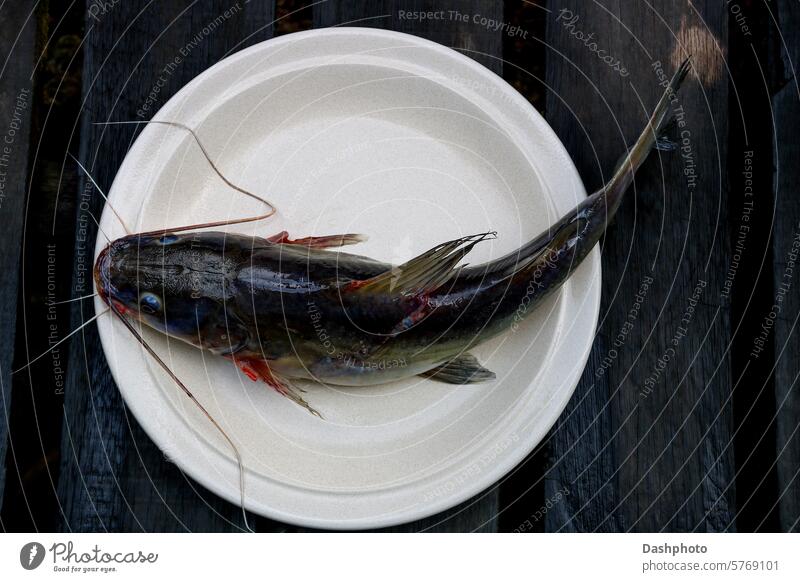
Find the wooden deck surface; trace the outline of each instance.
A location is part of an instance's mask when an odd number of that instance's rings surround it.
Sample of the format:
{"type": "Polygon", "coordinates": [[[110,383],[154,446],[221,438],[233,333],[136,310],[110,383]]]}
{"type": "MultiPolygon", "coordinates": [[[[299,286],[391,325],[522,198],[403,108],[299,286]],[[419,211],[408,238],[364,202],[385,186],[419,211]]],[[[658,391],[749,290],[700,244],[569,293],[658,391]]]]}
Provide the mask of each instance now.
{"type": "MultiPolygon", "coordinates": [[[[600,187],[645,123],[648,114],[678,63],[691,54],[694,71],[681,96],[673,137],[678,149],[649,158],[602,242],[603,274],[601,315],[591,357],[568,408],[536,451],[497,485],[446,513],[394,528],[399,531],[800,531],[800,400],[798,396],[800,283],[794,263],[800,245],[799,150],[794,133],[800,119],[800,89],[793,68],[800,60],[798,3],[665,3],[493,0],[368,1],[206,0],[163,3],[152,1],[27,8],[8,2],[0,10],[0,140],[14,130],[2,191],[0,346],[0,527],[12,531],[241,531],[241,510],[200,487],[167,460],[128,412],[113,381],[93,326],[22,374],[10,373],[92,315],[90,301],[60,306],[49,319],[48,301],[92,292],[84,261],[91,260],[101,201],[64,155],[73,151],[102,185],[110,185],[136,133],[136,128],[93,126],[94,121],[148,118],[188,81],[227,55],[275,36],[315,27],[364,26],[396,30],[428,38],[470,56],[510,82],[541,112],[567,148],[589,192],[600,187]],[[165,68],[202,28],[217,22],[166,76],[165,68]],[[444,18],[407,18],[403,13],[441,10],[444,18]]],[[[297,531],[297,527],[250,515],[257,531],[297,531]]]]}

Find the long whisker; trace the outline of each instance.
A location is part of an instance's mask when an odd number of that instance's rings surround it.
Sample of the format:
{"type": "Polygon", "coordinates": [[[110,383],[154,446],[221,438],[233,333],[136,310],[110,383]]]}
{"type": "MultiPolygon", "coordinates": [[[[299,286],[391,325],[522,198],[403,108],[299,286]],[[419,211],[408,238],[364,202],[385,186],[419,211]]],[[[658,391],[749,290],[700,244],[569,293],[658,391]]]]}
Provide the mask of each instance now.
{"type": "Polygon", "coordinates": [[[182,123],[162,120],[145,120],[139,121],[134,120],[130,121],[119,121],[95,122],[94,125],[127,125],[160,124],[180,128],[190,133],[199,147],[206,160],[217,175],[231,188],[265,204],[270,210],[266,213],[250,217],[182,226],[176,228],[162,229],[140,233],[147,236],[166,232],[180,232],[204,228],[239,224],[258,221],[268,218],[277,212],[277,208],[264,198],[233,183],[218,169],[207,150],[194,130],[182,123]]]}
{"type": "Polygon", "coordinates": [[[89,319],[45,351],[21,367],[11,372],[14,374],[28,367],[46,355],[80,331],[86,326],[91,323],[102,315],[108,313],[109,309],[107,309],[99,313],[89,319]]]}
{"type": "Polygon", "coordinates": [[[246,511],[244,506],[245,498],[244,466],[239,450],[232,440],[224,430],[194,395],[144,339],[131,323],[114,307],[112,302],[110,306],[112,311],[120,320],[145,349],[197,407],[229,444],[235,455],[238,464],[240,492],[242,512],[245,528],[249,531],[254,533],[248,523],[246,511]]]}
{"type": "Polygon", "coordinates": [[[99,232],[102,234],[109,244],[111,243],[111,239],[109,237],[101,227],[99,222],[92,212],[87,210],[88,211],[86,211],[95,223],[97,227],[99,232]]]}
{"type": "Polygon", "coordinates": [[[55,302],[51,302],[46,305],[50,306],[59,305],[73,302],[83,300],[89,298],[94,297],[99,294],[95,293],[90,294],[75,298],[55,302]]]}
{"type": "Polygon", "coordinates": [[[66,152],[76,163],[92,183],[108,205],[109,207],[122,225],[127,234],[131,234],[131,232],[124,221],[110,203],[107,196],[99,186],[87,169],[83,166],[79,160],[69,152],[66,152]]]}

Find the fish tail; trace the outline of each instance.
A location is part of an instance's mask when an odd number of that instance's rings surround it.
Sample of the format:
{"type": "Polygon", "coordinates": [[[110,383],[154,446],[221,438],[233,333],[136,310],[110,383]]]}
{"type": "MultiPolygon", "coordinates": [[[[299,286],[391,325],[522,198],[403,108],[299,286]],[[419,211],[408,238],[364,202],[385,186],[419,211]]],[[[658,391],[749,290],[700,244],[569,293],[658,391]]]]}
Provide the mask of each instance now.
{"type": "Polygon", "coordinates": [[[676,94],[690,69],[690,58],[686,58],[678,68],[667,86],[644,129],[633,146],[618,165],[609,181],[596,195],[605,197],[609,216],[616,210],[623,195],[632,182],[635,173],[645,160],[654,147],[658,144],[661,135],[672,119],[670,104],[677,100],[676,94]]]}
{"type": "Polygon", "coordinates": [[[617,210],[624,193],[631,184],[635,173],[652,150],[673,147],[661,136],[671,121],[671,105],[677,101],[676,92],[690,70],[688,59],[679,66],[653,111],[643,131],[615,169],[610,180],[602,187],[584,200],[545,231],[515,251],[488,263],[461,269],[455,281],[457,292],[467,288],[473,291],[467,313],[461,308],[455,311],[463,337],[487,339],[514,325],[532,312],[536,304],[558,289],[594,248],[617,210]],[[491,314],[491,324],[487,324],[486,313],[491,314]]]}
{"type": "Polygon", "coordinates": [[[489,275],[506,276],[524,274],[528,270],[535,267],[537,258],[541,257],[548,247],[552,248],[560,239],[562,243],[580,232],[574,254],[575,260],[570,263],[568,271],[572,271],[597,242],[618,208],[624,193],[633,181],[633,176],[655,146],[666,150],[675,148],[662,135],[672,120],[670,104],[677,100],[676,93],[691,68],[688,57],[679,67],[664,91],[647,124],[635,143],[621,159],[608,182],[545,231],[518,249],[488,264],[465,270],[463,274],[464,278],[484,278],[489,275]]]}

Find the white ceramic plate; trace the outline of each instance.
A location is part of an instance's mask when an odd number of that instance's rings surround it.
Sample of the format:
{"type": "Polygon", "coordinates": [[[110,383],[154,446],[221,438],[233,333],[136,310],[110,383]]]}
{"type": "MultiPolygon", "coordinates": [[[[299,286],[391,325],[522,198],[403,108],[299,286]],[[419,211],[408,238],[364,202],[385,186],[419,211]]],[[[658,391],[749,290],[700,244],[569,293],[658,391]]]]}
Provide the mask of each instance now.
{"type": "MultiPolygon", "coordinates": [[[[468,260],[474,265],[517,248],[576,205],[586,194],[570,159],[542,117],[501,78],[457,52],[411,35],[361,28],[301,32],[261,43],[225,59],[190,82],[158,112],[156,119],[179,121],[196,129],[218,165],[234,183],[263,194],[280,208],[275,219],[230,230],[266,236],[287,229],[293,237],[357,232],[369,235],[368,243],[345,249],[397,264],[441,242],[467,234],[497,229],[498,239],[476,246],[468,260]]],[[[387,526],[435,514],[473,496],[503,477],[539,443],[569,400],[588,357],[599,310],[600,255],[596,249],[556,295],[536,310],[519,329],[480,346],[475,355],[499,377],[494,383],[456,386],[415,379],[376,387],[345,389],[308,384],[307,400],[327,417],[322,422],[262,384],[252,382],[229,363],[152,332],[145,336],[238,443],[246,468],[246,508],[268,517],[305,526],[345,529],[387,526]]],[[[259,213],[261,205],[227,188],[208,166],[190,136],[179,130],[150,124],[137,139],[114,180],[109,199],[130,226],[143,230],[259,213]]],[[[100,318],[99,331],[110,368],[128,406],[157,445],[189,475],[230,502],[239,503],[238,472],[231,450],[117,320],[100,318]]],[[[100,221],[105,232],[122,237],[123,230],[107,208],[100,221]]]]}

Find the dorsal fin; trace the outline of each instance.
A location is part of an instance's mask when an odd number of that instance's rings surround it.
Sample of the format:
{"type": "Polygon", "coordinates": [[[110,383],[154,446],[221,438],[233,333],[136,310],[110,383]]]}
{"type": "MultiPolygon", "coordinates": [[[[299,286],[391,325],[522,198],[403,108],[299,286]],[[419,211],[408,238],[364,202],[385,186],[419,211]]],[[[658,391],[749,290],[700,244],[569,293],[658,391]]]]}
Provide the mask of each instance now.
{"type": "Polygon", "coordinates": [[[290,239],[288,232],[285,230],[264,239],[270,243],[303,246],[311,248],[324,249],[356,244],[366,241],[366,236],[352,233],[326,236],[312,236],[295,239],[290,239]]]}
{"type": "Polygon", "coordinates": [[[477,244],[482,241],[496,238],[496,232],[487,232],[456,239],[441,244],[399,266],[394,267],[372,278],[362,281],[355,281],[348,284],[349,290],[361,293],[397,293],[414,295],[431,292],[444,284],[458,272],[457,265],[472,249],[477,244]]]}

